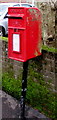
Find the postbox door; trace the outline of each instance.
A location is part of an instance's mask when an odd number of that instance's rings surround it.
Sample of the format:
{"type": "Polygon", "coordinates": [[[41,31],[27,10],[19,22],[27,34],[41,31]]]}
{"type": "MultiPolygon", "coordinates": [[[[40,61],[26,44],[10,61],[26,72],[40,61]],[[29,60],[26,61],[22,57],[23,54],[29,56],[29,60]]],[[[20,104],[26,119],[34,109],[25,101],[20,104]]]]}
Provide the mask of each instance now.
{"type": "Polygon", "coordinates": [[[8,39],[9,37],[9,42],[8,46],[9,50],[8,54],[9,58],[21,61],[25,61],[26,57],[26,22],[25,18],[26,20],[24,8],[20,9],[22,8],[18,9],[20,8],[15,8],[11,7],[10,9],[9,7],[9,14],[8,27],[9,35],[8,39]]]}

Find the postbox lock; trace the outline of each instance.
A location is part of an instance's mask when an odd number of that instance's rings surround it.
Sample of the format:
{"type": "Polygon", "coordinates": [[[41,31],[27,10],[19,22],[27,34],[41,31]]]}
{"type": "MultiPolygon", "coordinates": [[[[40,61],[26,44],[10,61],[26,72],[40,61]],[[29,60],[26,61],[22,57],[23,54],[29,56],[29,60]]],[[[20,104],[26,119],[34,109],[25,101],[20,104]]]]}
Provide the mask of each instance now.
{"type": "Polygon", "coordinates": [[[18,32],[18,29],[14,29],[14,32],[18,32]]]}

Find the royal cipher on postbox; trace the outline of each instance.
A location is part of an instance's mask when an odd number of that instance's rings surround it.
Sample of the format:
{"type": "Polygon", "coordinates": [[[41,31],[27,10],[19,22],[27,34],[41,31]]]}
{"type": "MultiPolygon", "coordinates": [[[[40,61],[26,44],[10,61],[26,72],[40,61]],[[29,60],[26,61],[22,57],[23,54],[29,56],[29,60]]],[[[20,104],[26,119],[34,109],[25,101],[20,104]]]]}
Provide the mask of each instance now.
{"type": "Polygon", "coordinates": [[[11,60],[12,59],[23,62],[27,61],[27,60],[35,57],[41,55],[41,14],[39,9],[37,8],[31,7],[33,8],[19,7],[9,7],[8,12],[8,56],[11,60]]]}

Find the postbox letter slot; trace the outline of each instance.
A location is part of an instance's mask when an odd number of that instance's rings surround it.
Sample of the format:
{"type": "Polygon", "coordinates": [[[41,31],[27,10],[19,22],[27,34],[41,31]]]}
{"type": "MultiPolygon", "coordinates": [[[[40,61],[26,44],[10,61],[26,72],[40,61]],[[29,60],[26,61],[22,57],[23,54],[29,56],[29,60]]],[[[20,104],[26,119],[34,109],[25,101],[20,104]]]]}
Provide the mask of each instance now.
{"type": "Polygon", "coordinates": [[[15,17],[11,16],[10,18],[15,19],[22,19],[22,17],[15,17]]]}
{"type": "Polygon", "coordinates": [[[16,16],[12,16],[9,18],[16,19],[24,19],[21,17],[16,17],[18,16],[14,17],[16,16]]]}

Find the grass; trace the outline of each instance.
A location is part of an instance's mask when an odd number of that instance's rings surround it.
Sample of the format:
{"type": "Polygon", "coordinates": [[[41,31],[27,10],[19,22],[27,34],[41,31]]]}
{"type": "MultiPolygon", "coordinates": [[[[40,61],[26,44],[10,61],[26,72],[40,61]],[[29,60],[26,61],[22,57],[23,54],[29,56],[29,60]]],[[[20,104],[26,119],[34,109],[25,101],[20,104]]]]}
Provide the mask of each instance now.
{"type": "Polygon", "coordinates": [[[52,52],[57,53],[57,49],[53,47],[49,47],[44,45],[42,45],[42,49],[48,51],[48,52],[52,52]]]}
{"type": "Polygon", "coordinates": [[[2,40],[8,42],[8,38],[6,37],[1,37],[0,35],[0,40],[2,40]]]}
{"type": "MultiPolygon", "coordinates": [[[[50,90],[49,87],[51,86],[47,86],[42,76],[42,74],[38,73],[37,72],[34,68],[38,67],[36,66],[34,62],[31,62],[31,64],[29,66],[28,78],[27,82],[28,80],[27,84],[28,88],[27,86],[27,91],[26,100],[27,104],[31,105],[33,108],[37,109],[44,114],[50,118],[55,119],[57,118],[57,115],[55,105],[57,108],[57,95],[50,90]]],[[[12,71],[10,75],[10,72],[6,72],[4,73],[3,74],[2,84],[3,90],[4,90],[19,100],[19,99],[21,95],[21,85],[22,75],[20,74],[17,80],[12,76],[14,76],[12,71]]]]}
{"type": "Polygon", "coordinates": [[[11,75],[8,74],[10,73],[4,73],[2,80],[3,78],[2,83],[3,90],[4,90],[10,94],[18,99],[19,97],[20,99],[21,89],[21,85],[20,80],[17,79],[16,81],[11,75]]]}

